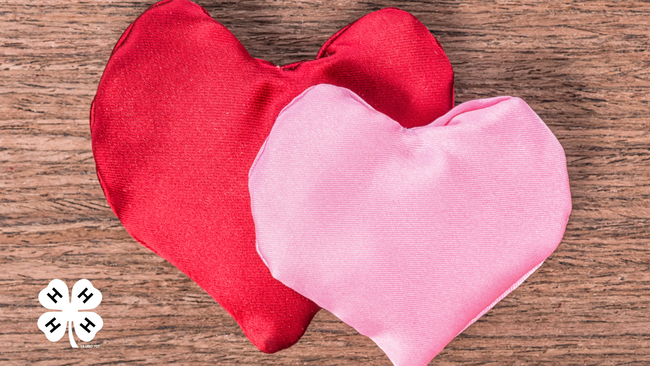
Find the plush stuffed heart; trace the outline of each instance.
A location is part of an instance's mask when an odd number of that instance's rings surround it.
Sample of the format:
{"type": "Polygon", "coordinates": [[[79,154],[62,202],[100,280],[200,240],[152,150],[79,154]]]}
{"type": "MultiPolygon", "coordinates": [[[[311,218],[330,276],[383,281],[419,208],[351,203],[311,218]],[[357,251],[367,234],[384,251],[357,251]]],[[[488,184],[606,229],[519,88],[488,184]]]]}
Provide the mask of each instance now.
{"type": "Polygon", "coordinates": [[[318,85],[296,98],[280,115],[250,172],[249,185],[259,253],[275,277],[374,340],[396,365],[426,365],[453,338],[516,287],[550,255],[561,240],[572,207],[565,158],[562,147],[540,118],[519,98],[504,97],[466,102],[425,127],[406,129],[373,108],[350,90],[329,85],[318,85]]]}
{"type": "Polygon", "coordinates": [[[281,109],[309,86],[325,82],[348,87],[361,95],[376,108],[407,126],[422,125],[453,108],[453,76],[451,66],[442,49],[427,29],[412,15],[396,9],[387,9],[370,14],[340,31],[323,46],[315,60],[280,67],[252,57],[226,28],[213,20],[204,9],[186,0],[173,0],[157,3],[131,25],[118,42],[104,72],[92,109],[91,123],[93,150],[101,184],[110,205],[130,234],[145,246],[171,262],[201,286],[235,318],[251,341],[262,351],[272,352],[288,347],[298,340],[319,308],[272,277],[255,250],[254,225],[247,186],[249,169],[281,109]]]}

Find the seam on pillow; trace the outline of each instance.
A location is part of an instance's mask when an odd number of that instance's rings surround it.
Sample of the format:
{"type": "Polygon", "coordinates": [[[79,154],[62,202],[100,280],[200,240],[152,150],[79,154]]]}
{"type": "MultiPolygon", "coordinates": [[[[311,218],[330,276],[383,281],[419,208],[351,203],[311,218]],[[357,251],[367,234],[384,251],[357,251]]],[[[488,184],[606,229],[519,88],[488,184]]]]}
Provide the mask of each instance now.
{"type": "Polygon", "coordinates": [[[127,28],[122,35],[118,40],[111,53],[111,56],[126,42],[131,33],[133,26],[146,14],[151,10],[174,1],[176,0],[165,0],[159,2],[152,5],[135,19],[127,28]]]}
{"type": "Polygon", "coordinates": [[[332,44],[334,42],[341,36],[351,27],[362,20],[367,17],[376,15],[387,10],[397,10],[405,13],[410,15],[414,17],[413,15],[407,12],[402,10],[395,7],[389,7],[378,10],[371,12],[354,21],[338,31],[329,38],[323,45],[320,49],[315,59],[319,59],[323,57],[328,57],[332,54],[325,55],[327,50],[332,44]]]}
{"type": "Polygon", "coordinates": [[[92,136],[93,128],[92,128],[95,118],[95,99],[91,104],[90,116],[91,138],[91,148],[93,155],[93,160],[95,161],[96,173],[102,190],[106,198],[106,200],[110,208],[127,232],[138,242],[156,254],[160,255],[153,247],[147,244],[142,240],[138,238],[129,231],[126,227],[122,221],[115,208],[110,197],[109,190],[105,183],[100,171],[99,166],[96,159],[96,155],[94,149],[94,145],[92,142],[92,136]]]}
{"type": "Polygon", "coordinates": [[[490,310],[499,302],[517,288],[544,263],[545,259],[543,261],[528,272],[523,276],[488,306],[484,309],[465,326],[456,336],[460,335],[464,331],[475,322],[479,319],[486,313],[490,310]]]}

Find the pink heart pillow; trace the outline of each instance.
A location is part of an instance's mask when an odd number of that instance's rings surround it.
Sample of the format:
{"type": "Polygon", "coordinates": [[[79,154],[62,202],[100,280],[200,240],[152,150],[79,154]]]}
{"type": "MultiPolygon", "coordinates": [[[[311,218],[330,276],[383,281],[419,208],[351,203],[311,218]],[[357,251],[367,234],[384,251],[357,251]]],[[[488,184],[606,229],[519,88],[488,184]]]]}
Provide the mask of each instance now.
{"type": "Polygon", "coordinates": [[[249,184],[259,253],[275,278],[334,314],[379,345],[396,365],[425,365],[455,337],[522,282],[552,253],[562,238],[572,208],[564,151],[554,135],[525,102],[518,98],[502,97],[466,102],[426,126],[407,129],[376,110],[351,91],[331,85],[318,85],[297,96],[281,113],[250,171],[249,184]]]}

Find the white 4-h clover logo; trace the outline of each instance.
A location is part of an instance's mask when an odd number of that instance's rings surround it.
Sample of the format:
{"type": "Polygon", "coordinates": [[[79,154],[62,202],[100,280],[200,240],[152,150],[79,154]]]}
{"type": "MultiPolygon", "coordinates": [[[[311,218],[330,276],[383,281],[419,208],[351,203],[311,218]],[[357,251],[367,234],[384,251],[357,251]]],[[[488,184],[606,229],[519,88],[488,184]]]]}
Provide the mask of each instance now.
{"type": "Polygon", "coordinates": [[[59,311],[55,312],[48,312],[40,316],[37,323],[40,330],[44,332],[48,340],[55,342],[62,339],[68,327],[70,343],[73,348],[78,348],[72,333],[72,323],[74,323],[74,328],[77,335],[82,341],[87,342],[92,340],[103,325],[102,317],[93,312],[80,311],[93,309],[99,305],[102,299],[102,293],[92,286],[91,282],[85,279],[77,281],[72,288],[72,302],[70,299],[67,285],[59,279],[53,279],[46,288],[39,293],[39,301],[45,308],[59,311]]]}

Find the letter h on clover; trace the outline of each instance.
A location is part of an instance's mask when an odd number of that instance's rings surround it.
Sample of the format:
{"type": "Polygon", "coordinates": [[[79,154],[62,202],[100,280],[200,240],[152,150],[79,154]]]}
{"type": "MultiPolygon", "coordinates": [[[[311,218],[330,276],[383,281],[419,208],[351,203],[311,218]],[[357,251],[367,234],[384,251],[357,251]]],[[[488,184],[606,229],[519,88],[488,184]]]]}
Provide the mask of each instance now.
{"type": "Polygon", "coordinates": [[[91,341],[103,326],[103,319],[97,313],[81,311],[93,309],[99,305],[102,299],[102,293],[93,286],[90,281],[83,279],[76,282],[72,289],[72,301],[70,301],[67,284],[58,279],[53,279],[46,288],[39,293],[39,301],[45,308],[59,311],[53,312],[48,312],[40,316],[37,323],[40,330],[44,332],[48,340],[55,342],[62,339],[68,327],[70,343],[73,348],[78,348],[72,333],[72,323],[74,323],[75,332],[80,339],[85,342],[91,341]]]}

